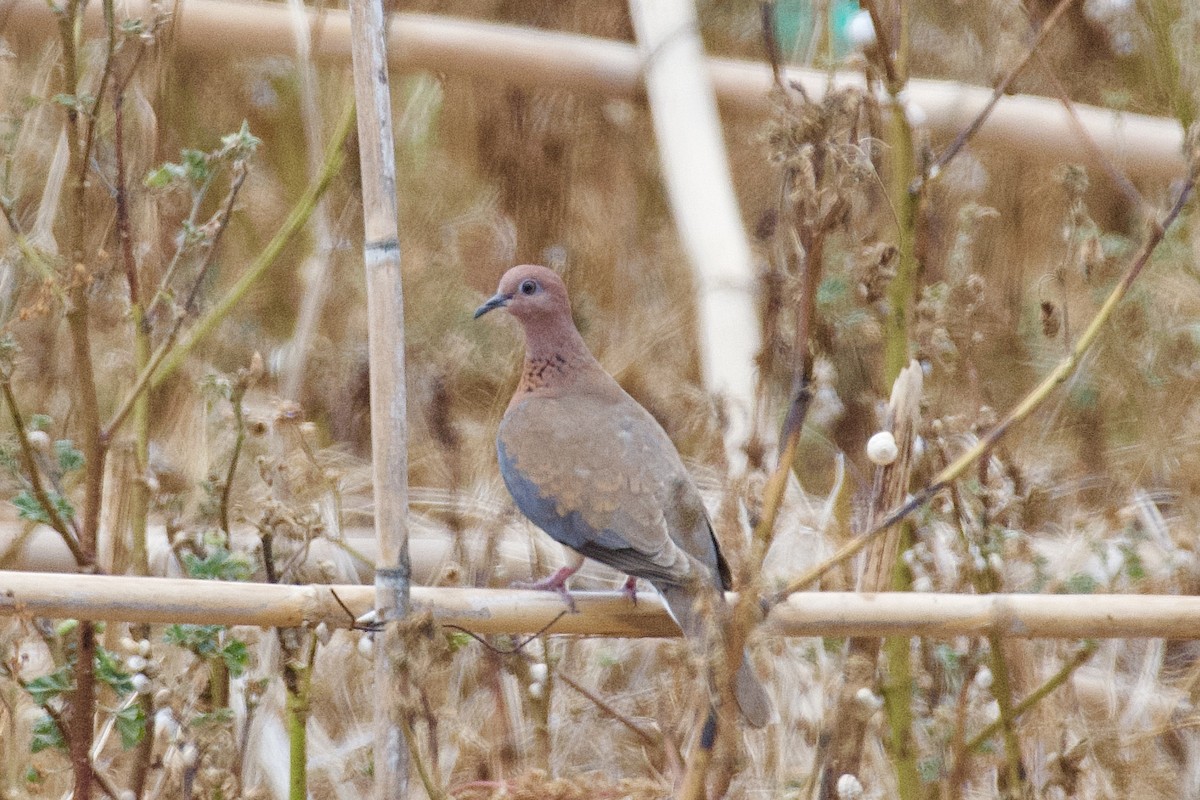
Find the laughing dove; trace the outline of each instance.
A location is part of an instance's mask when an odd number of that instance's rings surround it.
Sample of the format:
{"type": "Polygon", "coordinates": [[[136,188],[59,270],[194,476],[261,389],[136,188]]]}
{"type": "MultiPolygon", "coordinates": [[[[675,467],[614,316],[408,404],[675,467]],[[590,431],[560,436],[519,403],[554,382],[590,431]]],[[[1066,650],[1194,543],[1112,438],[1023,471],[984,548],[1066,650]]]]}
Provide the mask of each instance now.
{"type": "MultiPolygon", "coordinates": [[[[588,557],[632,576],[626,588],[631,591],[635,578],[644,578],[657,589],[674,619],[693,646],[707,641],[711,618],[728,618],[722,590],[730,589],[730,569],[721,554],[702,500],[670,439],[653,417],[620,387],[591,354],[573,323],[565,285],[555,273],[542,266],[525,265],[512,268],[500,280],[498,292],[477,309],[475,317],[503,307],[524,326],[526,353],[521,379],[500,425],[497,445],[501,475],[519,510],[554,539],[577,553],[569,565],[534,586],[565,592],[565,583],[588,557]]],[[[772,713],[770,701],[745,657],[736,675],[735,696],[745,719],[757,728],[767,723],[772,713]]]]}

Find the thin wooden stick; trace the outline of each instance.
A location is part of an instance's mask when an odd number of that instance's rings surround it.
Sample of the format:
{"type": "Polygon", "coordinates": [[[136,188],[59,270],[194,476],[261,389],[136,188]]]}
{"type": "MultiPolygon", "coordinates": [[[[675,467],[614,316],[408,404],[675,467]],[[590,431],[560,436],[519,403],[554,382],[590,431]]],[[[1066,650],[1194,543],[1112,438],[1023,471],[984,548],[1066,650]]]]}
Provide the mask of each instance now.
{"type": "MultiPolygon", "coordinates": [[[[426,15],[397,14],[389,35],[390,64],[395,68],[462,75],[532,87],[549,87],[624,97],[638,97],[642,91],[642,61],[633,45],[604,39],[426,15]]],[[[293,24],[285,5],[231,0],[207,0],[187,5],[186,13],[175,21],[174,42],[184,52],[227,56],[290,55],[294,52],[293,24]]],[[[1181,125],[1175,120],[1077,105],[1079,119],[1106,155],[1132,176],[1170,178],[1183,170],[1181,125]]],[[[1022,158],[1038,157],[1054,161],[1085,159],[1069,115],[1055,99],[1016,95],[1001,98],[974,139],[982,145],[1019,149],[1022,158]]],[[[910,79],[906,87],[907,101],[923,110],[931,130],[939,136],[952,136],[972,122],[991,99],[992,89],[942,81],[910,79]]],[[[726,110],[759,115],[771,111],[773,76],[768,63],[709,58],[708,63],[716,94],[726,110]]],[[[350,23],[345,11],[326,8],[309,12],[321,17],[312,24],[322,32],[312,51],[315,59],[348,61],[350,54],[350,23]]],[[[19,41],[53,33],[53,16],[45,0],[13,0],[5,5],[5,26],[19,41]]],[[[788,85],[796,84],[817,103],[831,86],[864,86],[863,76],[788,67],[782,77],[788,85]]],[[[99,4],[88,4],[84,16],[89,31],[101,30],[99,4]]],[[[129,16],[153,17],[147,2],[132,0],[126,4],[129,16]]]]}
{"type": "Polygon", "coordinates": [[[375,798],[401,800],[408,796],[409,748],[407,741],[404,699],[397,678],[406,658],[400,622],[408,614],[411,573],[408,544],[407,440],[403,302],[392,116],[386,54],[386,23],[381,0],[351,0],[352,49],[364,216],[364,252],[367,290],[373,478],[375,506],[374,522],[379,549],[375,575],[376,619],[385,626],[376,651],[375,759],[375,798]]]}
{"type": "MultiPolygon", "coordinates": [[[[830,637],[908,635],[941,638],[995,634],[1014,638],[1196,638],[1200,627],[1200,596],[1095,594],[1085,595],[812,592],[797,595],[772,610],[762,630],[766,635],[830,637]]],[[[308,626],[353,627],[353,617],[373,607],[374,588],[361,585],[286,585],[177,579],[0,571],[0,615],[151,623],[181,623],[287,627],[308,626]],[[350,615],[335,598],[335,593],[351,611],[350,615]]],[[[429,611],[439,625],[456,626],[481,635],[501,634],[524,635],[538,632],[561,615],[546,633],[614,637],[675,637],[679,632],[656,596],[640,595],[635,605],[621,592],[573,592],[579,613],[562,615],[564,604],[556,594],[531,590],[412,587],[413,613],[429,611]]]]}

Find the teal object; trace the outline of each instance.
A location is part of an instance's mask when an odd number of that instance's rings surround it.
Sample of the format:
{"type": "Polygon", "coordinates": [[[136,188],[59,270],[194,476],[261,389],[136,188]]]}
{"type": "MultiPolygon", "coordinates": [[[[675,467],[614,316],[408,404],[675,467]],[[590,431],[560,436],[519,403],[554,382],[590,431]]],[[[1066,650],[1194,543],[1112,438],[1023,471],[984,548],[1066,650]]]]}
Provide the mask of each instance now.
{"type": "MultiPolygon", "coordinates": [[[[814,4],[811,0],[776,0],[774,22],[779,43],[785,61],[791,60],[793,54],[802,55],[809,51],[815,27],[814,4]]],[[[861,8],[856,0],[831,0],[829,25],[831,36],[826,40],[831,42],[829,58],[834,61],[842,60],[855,49],[847,34],[847,28],[850,20],[861,8]]]]}

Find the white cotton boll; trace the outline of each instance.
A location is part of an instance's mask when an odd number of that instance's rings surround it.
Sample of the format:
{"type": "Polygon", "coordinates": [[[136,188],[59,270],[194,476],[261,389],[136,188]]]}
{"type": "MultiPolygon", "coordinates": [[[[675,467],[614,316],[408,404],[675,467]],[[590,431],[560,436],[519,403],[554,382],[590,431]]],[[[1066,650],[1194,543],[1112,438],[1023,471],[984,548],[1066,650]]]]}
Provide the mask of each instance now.
{"type": "Polygon", "coordinates": [[[883,699],[868,688],[862,687],[855,693],[855,699],[863,708],[873,711],[880,709],[883,705],[883,699]]]}
{"type": "Polygon", "coordinates": [[[169,708],[162,708],[154,714],[154,726],[155,730],[160,732],[169,739],[173,738],[178,734],[180,727],[171,709],[169,708]]]}
{"type": "Polygon", "coordinates": [[[927,576],[919,576],[912,582],[912,591],[917,592],[924,593],[933,591],[933,585],[931,579],[927,576]]]}
{"type": "Polygon", "coordinates": [[[898,456],[898,447],[892,433],[888,431],[880,431],[869,438],[866,448],[868,457],[875,465],[886,466],[892,464],[898,456]]]}
{"type": "Polygon", "coordinates": [[[143,673],[135,673],[131,678],[131,682],[136,693],[140,695],[148,694],[151,690],[152,686],[150,678],[143,673]]]}
{"type": "Polygon", "coordinates": [[[545,682],[548,672],[547,666],[543,663],[533,663],[529,669],[530,675],[533,681],[541,683],[541,682],[545,682]]]}
{"type": "Polygon", "coordinates": [[[373,637],[364,634],[359,640],[357,646],[357,650],[362,657],[369,659],[373,657],[374,645],[373,637]]]}
{"type": "Polygon", "coordinates": [[[869,12],[865,10],[860,10],[853,15],[847,23],[845,33],[850,42],[858,49],[864,49],[875,45],[877,39],[874,25],[869,12]]]}
{"type": "Polygon", "coordinates": [[[197,746],[190,742],[186,742],[180,749],[180,755],[182,762],[185,767],[190,769],[196,767],[199,762],[200,756],[200,752],[197,746]]]}
{"type": "Polygon", "coordinates": [[[864,791],[862,785],[855,775],[847,773],[842,775],[838,779],[836,789],[839,800],[860,800],[864,795],[864,791]]]}
{"type": "Polygon", "coordinates": [[[50,437],[47,432],[40,430],[31,430],[26,432],[30,443],[33,448],[44,452],[48,451],[50,447],[50,437]]]}
{"type": "Polygon", "coordinates": [[[131,655],[126,660],[125,665],[128,671],[136,673],[145,670],[148,664],[147,659],[139,655],[131,655]]]}
{"type": "Polygon", "coordinates": [[[137,652],[144,657],[149,657],[151,650],[151,642],[147,639],[142,639],[137,644],[137,652]]]}
{"type": "Polygon", "coordinates": [[[124,637],[119,640],[118,645],[121,649],[127,652],[136,652],[138,648],[136,641],[129,637],[124,637]]]}
{"type": "Polygon", "coordinates": [[[910,127],[917,128],[922,127],[927,122],[928,116],[922,107],[912,102],[907,102],[904,107],[906,119],[910,127]]]}
{"type": "Polygon", "coordinates": [[[543,694],[544,688],[544,684],[538,682],[534,682],[528,687],[529,695],[534,698],[540,698],[543,694]]]}
{"type": "Polygon", "coordinates": [[[975,675],[973,681],[977,688],[984,691],[989,691],[994,682],[994,676],[990,669],[985,666],[980,668],[975,675]]]}
{"type": "Polygon", "coordinates": [[[999,553],[992,552],[988,555],[987,559],[990,569],[997,574],[1002,573],[1004,568],[1004,563],[1002,558],[999,553]]]}

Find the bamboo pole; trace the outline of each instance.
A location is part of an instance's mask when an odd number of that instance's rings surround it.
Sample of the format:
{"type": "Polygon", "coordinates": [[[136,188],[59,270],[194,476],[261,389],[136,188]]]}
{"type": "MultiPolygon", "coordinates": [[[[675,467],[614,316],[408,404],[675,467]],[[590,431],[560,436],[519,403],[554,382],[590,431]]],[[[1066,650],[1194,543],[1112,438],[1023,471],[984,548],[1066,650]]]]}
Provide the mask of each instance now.
{"type": "Polygon", "coordinates": [[[744,467],[756,381],[756,362],[760,347],[754,260],[733,186],[712,81],[706,72],[703,46],[693,0],[630,0],[629,7],[645,69],[644,73],[663,176],[675,225],[687,253],[697,282],[700,337],[706,388],[728,401],[725,430],[725,452],[735,474],[744,467]]]}
{"type": "MultiPolygon", "coordinates": [[[[772,609],[763,631],[772,636],[873,637],[904,635],[937,638],[995,635],[1018,638],[1159,638],[1200,639],[1200,596],[1092,594],[1087,595],[895,593],[814,592],[797,594],[772,609]]],[[[153,624],[180,623],[288,627],[326,625],[345,628],[373,605],[374,589],[366,585],[286,585],[140,577],[0,572],[0,616],[12,616],[136,622],[153,624]]],[[[532,590],[417,587],[410,590],[413,613],[430,613],[438,624],[459,627],[481,635],[547,633],[615,637],[673,637],[679,634],[656,595],[641,594],[633,605],[622,592],[574,592],[578,613],[570,614],[557,594],[532,590]]]]}
{"type": "Polygon", "coordinates": [[[375,504],[374,523],[379,548],[375,573],[375,617],[384,627],[375,655],[375,672],[374,767],[376,800],[402,800],[408,796],[408,745],[405,733],[405,704],[398,679],[405,662],[402,622],[409,612],[411,572],[408,543],[407,428],[403,299],[393,131],[387,56],[386,25],[382,0],[350,0],[354,85],[357,111],[364,222],[364,250],[368,314],[373,483],[375,504]]]}
{"type": "MultiPolygon", "coordinates": [[[[549,87],[614,96],[641,96],[643,62],[634,45],[598,38],[426,15],[396,14],[389,33],[390,64],[397,69],[434,71],[526,86],[549,87]]],[[[293,27],[285,5],[232,0],[207,0],[182,4],[173,39],[179,50],[196,55],[252,57],[294,52],[293,27]]],[[[1081,105],[1075,106],[1078,122],[1108,159],[1132,177],[1170,179],[1185,171],[1182,127],[1174,120],[1081,105]]],[[[1056,99],[1023,95],[1002,97],[973,141],[979,146],[1019,150],[1022,158],[1080,161],[1099,168],[1090,150],[1083,145],[1070,114],[1056,99]]],[[[944,81],[909,79],[905,99],[924,114],[929,129],[948,140],[973,121],[991,99],[991,89],[944,81]]],[[[771,69],[764,63],[726,59],[707,59],[715,91],[726,111],[760,114],[770,110],[771,69]]],[[[2,32],[17,44],[51,36],[54,30],[52,8],[42,0],[13,0],[5,5],[2,32]]],[[[349,18],[345,11],[330,10],[312,12],[314,29],[320,32],[313,50],[314,58],[344,62],[350,58],[349,18]]],[[[783,79],[799,82],[813,99],[820,100],[830,84],[863,86],[862,75],[787,68],[783,79]]],[[[88,4],[84,17],[90,31],[100,31],[102,23],[99,4],[88,4]]],[[[148,15],[146,0],[131,0],[123,5],[129,16],[148,15]]]]}

